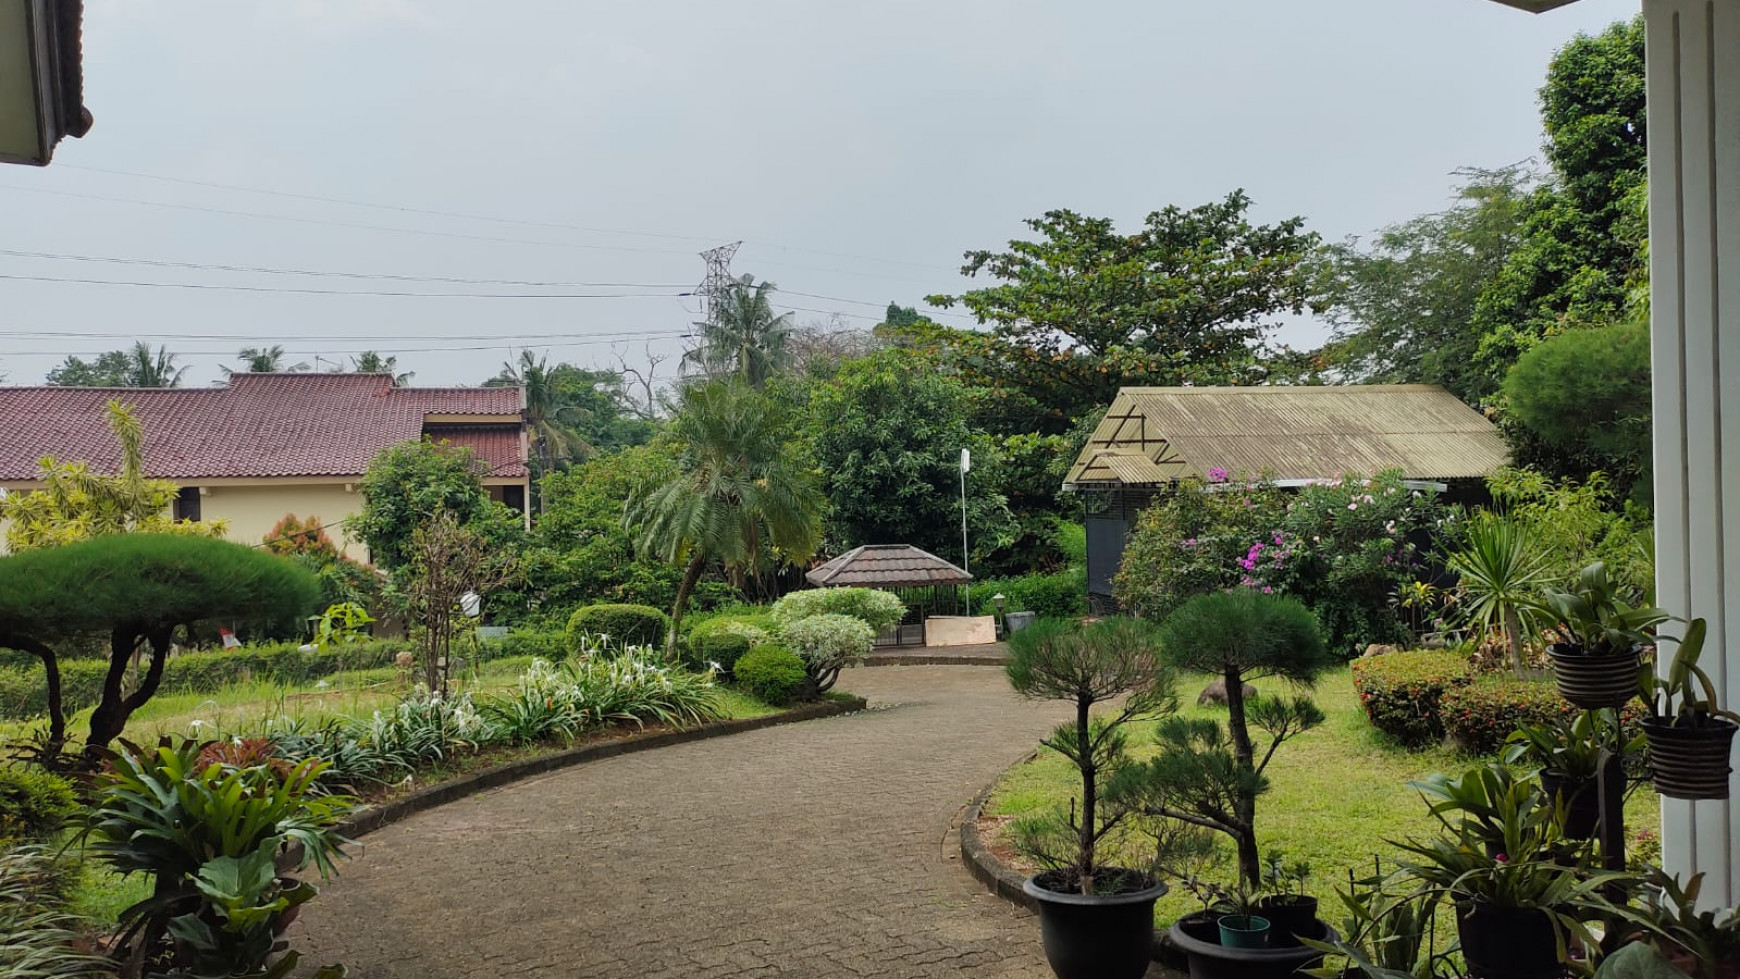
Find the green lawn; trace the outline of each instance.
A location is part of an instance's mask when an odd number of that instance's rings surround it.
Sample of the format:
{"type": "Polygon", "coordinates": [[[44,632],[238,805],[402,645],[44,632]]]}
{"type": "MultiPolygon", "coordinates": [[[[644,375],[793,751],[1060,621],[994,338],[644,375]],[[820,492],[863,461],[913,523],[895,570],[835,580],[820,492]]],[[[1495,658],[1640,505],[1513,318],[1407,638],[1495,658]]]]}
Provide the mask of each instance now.
{"type": "MultiPolygon", "coordinates": [[[[1433,831],[1436,825],[1419,796],[1404,783],[1435,771],[1460,772],[1481,763],[1445,750],[1407,751],[1385,741],[1367,722],[1345,667],[1323,676],[1314,695],[1328,717],[1325,724],[1282,746],[1268,770],[1272,787],[1258,802],[1257,825],[1261,848],[1279,847],[1291,857],[1309,860],[1314,872],[1309,890],[1324,901],[1326,919],[1340,920],[1333,888],[1345,884],[1349,870],[1368,875],[1375,856],[1387,858],[1394,852],[1384,841],[1433,831]]],[[[1065,805],[1079,785],[1075,771],[1061,758],[1048,751],[1005,774],[987,805],[986,815],[1011,817],[1045,805],[1065,805]]],[[[1627,805],[1627,826],[1633,830],[1658,828],[1659,799],[1646,788],[1634,792],[1627,805]]],[[[1187,894],[1176,892],[1162,899],[1155,913],[1166,922],[1199,907],[1187,894]]],[[[1190,715],[1213,716],[1215,709],[1192,706],[1205,680],[1196,677],[1179,685],[1190,715]]],[[[1140,755],[1150,753],[1148,732],[1139,726],[1130,739],[1140,755]]],[[[1269,681],[1258,686],[1267,693],[1279,684],[1269,681]]]]}

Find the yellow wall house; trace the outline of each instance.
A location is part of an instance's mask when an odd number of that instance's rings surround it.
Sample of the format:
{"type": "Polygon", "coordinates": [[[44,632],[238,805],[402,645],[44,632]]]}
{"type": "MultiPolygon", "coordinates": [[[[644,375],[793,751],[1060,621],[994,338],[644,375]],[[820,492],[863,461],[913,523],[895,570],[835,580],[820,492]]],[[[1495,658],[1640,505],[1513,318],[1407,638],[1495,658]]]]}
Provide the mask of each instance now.
{"type": "Polygon", "coordinates": [[[348,534],[344,521],[360,508],[359,481],[374,455],[393,444],[425,437],[471,448],[484,467],[484,481],[494,498],[526,513],[529,483],[521,388],[401,388],[386,374],[237,373],[224,386],[202,389],[120,389],[53,387],[0,387],[0,488],[12,493],[40,488],[38,461],[45,456],[88,463],[97,472],[115,472],[120,451],[104,415],[111,398],[132,406],[144,427],[146,474],[180,484],[176,517],[228,520],[230,540],[257,545],[286,514],[318,517],[347,556],[367,561],[367,549],[348,534]]]}

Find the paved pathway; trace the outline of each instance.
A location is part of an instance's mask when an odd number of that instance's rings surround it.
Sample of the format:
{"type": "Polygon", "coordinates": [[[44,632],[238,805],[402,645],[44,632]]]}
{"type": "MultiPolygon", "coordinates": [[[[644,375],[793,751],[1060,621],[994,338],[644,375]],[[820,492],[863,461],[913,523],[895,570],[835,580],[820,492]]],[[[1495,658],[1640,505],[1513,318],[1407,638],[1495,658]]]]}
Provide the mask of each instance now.
{"type": "Polygon", "coordinates": [[[927,666],[848,670],[839,686],[870,698],[873,710],[609,759],[516,784],[422,814],[365,837],[366,847],[304,912],[292,936],[308,963],[345,962],[355,979],[503,979],[507,977],[585,977],[593,979],[714,979],[718,977],[918,977],[970,975],[1007,979],[1047,977],[1034,918],[992,896],[961,867],[952,824],[963,804],[1002,769],[1023,756],[1066,711],[1016,700],[998,669],[927,666]]]}

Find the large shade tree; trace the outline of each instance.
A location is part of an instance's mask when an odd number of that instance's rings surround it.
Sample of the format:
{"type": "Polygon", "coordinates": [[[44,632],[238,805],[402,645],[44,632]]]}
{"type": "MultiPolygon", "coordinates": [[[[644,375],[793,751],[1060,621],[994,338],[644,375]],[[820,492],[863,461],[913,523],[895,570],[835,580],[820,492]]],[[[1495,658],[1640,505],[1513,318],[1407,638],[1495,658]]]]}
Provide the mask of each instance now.
{"type": "Polygon", "coordinates": [[[108,665],[99,702],[90,718],[85,750],[90,762],[123,731],[129,717],[158,690],[177,629],[185,635],[200,621],[245,619],[289,624],[314,610],[321,590],[313,576],[289,561],[261,549],[208,538],[183,535],[125,533],[0,557],[0,646],[37,655],[45,667],[50,721],[45,756],[58,756],[67,739],[67,719],[62,700],[56,644],[100,639],[108,646],[108,665]],[[129,664],[141,650],[149,658],[136,685],[128,687],[129,664]]]}
{"type": "MultiPolygon", "coordinates": [[[[1034,424],[1015,429],[1062,434],[1076,420],[1110,403],[1119,387],[1133,385],[1224,384],[1261,380],[1256,351],[1283,313],[1301,314],[1314,299],[1316,278],[1310,264],[1320,242],[1299,217],[1259,226],[1247,218],[1252,202],[1242,191],[1189,210],[1175,205],[1149,214],[1139,229],[1120,232],[1110,220],[1058,209],[1026,222],[1038,237],[1010,242],[1006,251],[968,251],[962,273],[999,280],[997,284],[961,294],[930,296],[926,301],[945,308],[963,306],[991,331],[928,330],[957,353],[956,361],[970,382],[991,387],[1007,400],[1006,412],[1027,416],[1034,424]]],[[[925,332],[921,321],[903,329],[925,332]]]]}
{"type": "Polygon", "coordinates": [[[139,340],[131,348],[106,352],[89,362],[72,355],[48,373],[46,383],[52,386],[110,387],[133,387],[137,388],[176,387],[181,384],[187,368],[176,363],[178,356],[160,345],[154,352],[148,343],[139,340]]]}
{"type": "Polygon", "coordinates": [[[683,612],[706,566],[714,560],[739,571],[754,571],[770,556],[797,563],[812,557],[821,537],[821,515],[825,502],[812,472],[801,463],[791,445],[792,428],[782,407],[736,379],[698,383],[685,389],[668,433],[680,448],[677,476],[638,487],[625,507],[625,525],[637,532],[642,550],[685,567],[672,609],[670,637],[676,636],[683,612]]]}

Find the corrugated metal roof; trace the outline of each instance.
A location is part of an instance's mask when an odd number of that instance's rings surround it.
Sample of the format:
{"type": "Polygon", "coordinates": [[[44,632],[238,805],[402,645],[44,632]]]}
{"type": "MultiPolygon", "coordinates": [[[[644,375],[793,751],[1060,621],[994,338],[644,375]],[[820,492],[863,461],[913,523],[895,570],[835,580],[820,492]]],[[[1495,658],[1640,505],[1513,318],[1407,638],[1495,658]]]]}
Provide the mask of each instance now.
{"type": "Polygon", "coordinates": [[[955,565],[919,548],[909,545],[865,545],[841,555],[806,573],[806,579],[818,587],[853,586],[877,588],[964,584],[973,580],[971,575],[955,565]]]}
{"type": "Polygon", "coordinates": [[[1205,476],[1213,468],[1280,479],[1330,478],[1399,467],[1409,479],[1480,478],[1509,463],[1507,448],[1493,423],[1440,387],[1427,385],[1367,385],[1359,386],[1123,388],[1070,471],[1065,486],[1153,485],[1188,475],[1205,476]],[[1148,467],[1127,460],[1133,453],[1150,462],[1148,467]]]}

